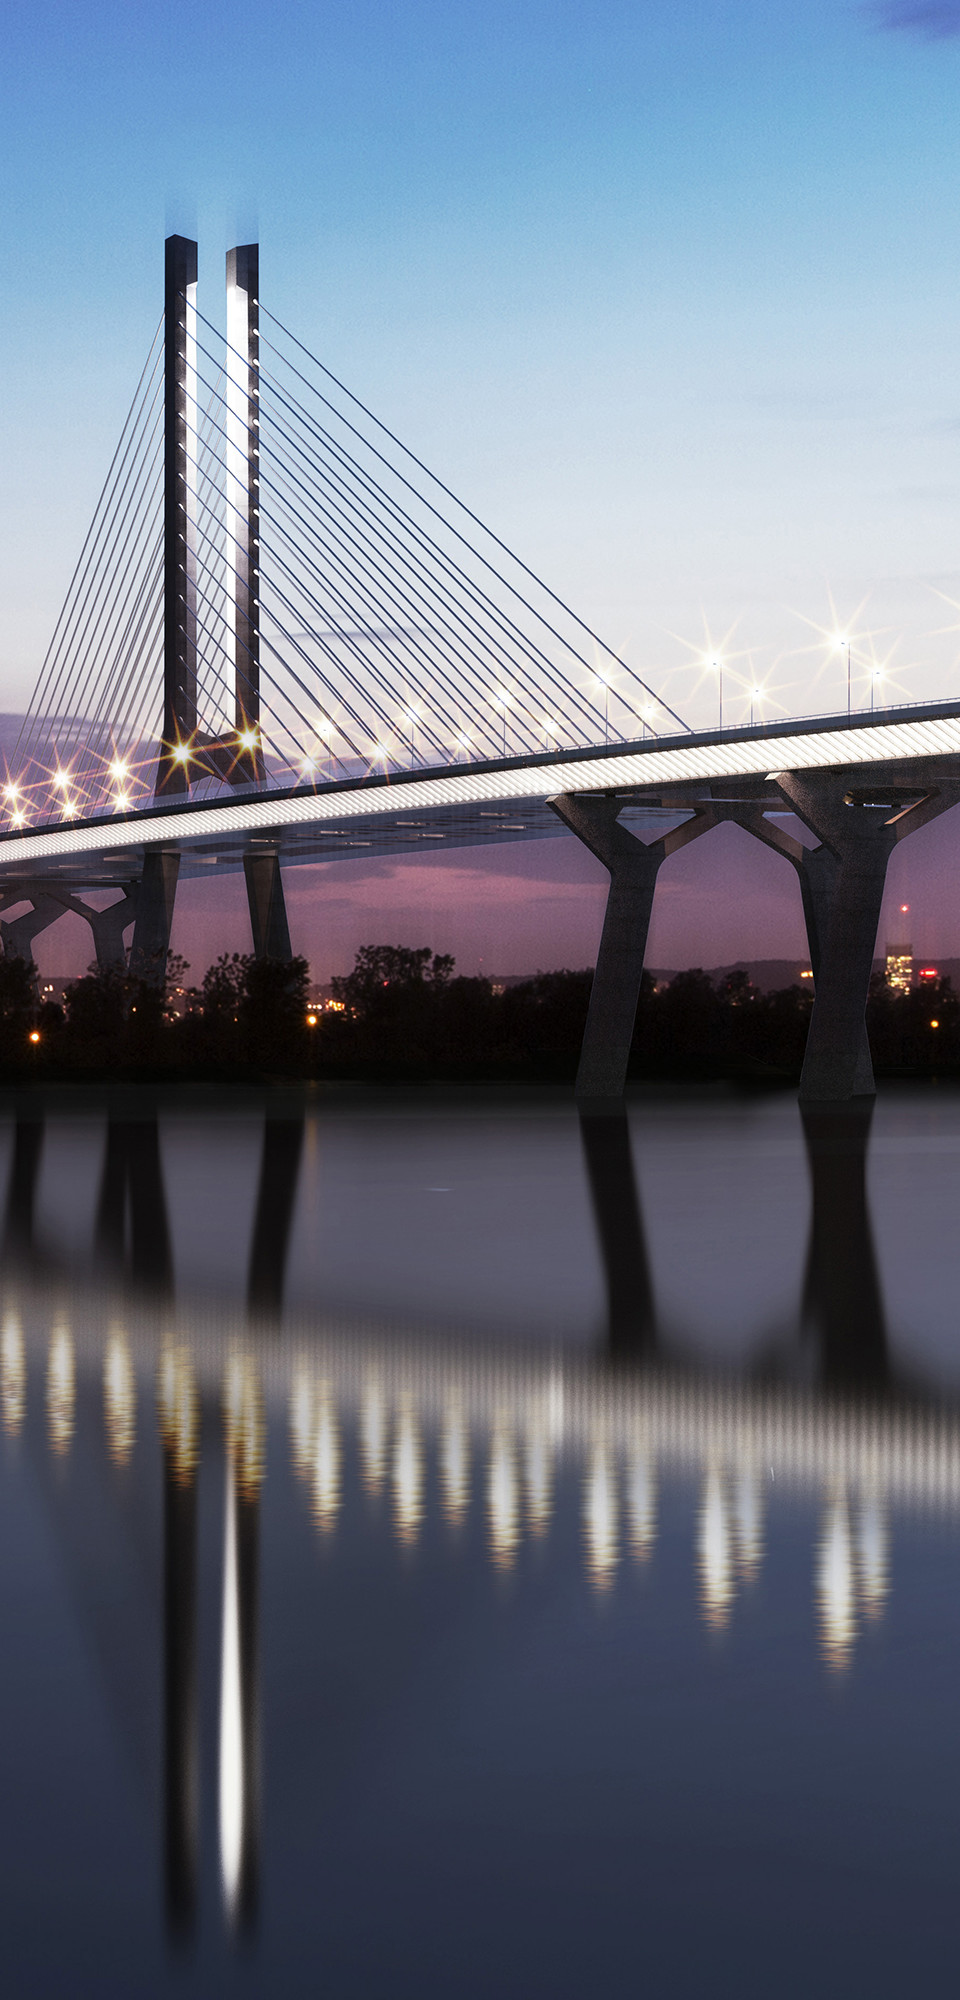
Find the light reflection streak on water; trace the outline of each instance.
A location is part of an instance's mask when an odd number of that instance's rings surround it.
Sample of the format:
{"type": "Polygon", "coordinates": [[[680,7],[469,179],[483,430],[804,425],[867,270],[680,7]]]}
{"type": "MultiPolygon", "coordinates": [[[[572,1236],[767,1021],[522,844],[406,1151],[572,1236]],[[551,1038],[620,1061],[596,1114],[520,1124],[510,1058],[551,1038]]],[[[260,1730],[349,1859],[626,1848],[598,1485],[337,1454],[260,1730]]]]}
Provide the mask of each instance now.
{"type": "Polygon", "coordinates": [[[754,1582],[759,1572],[763,1554],[763,1502],[761,1482],[755,1469],[743,1468],[733,1477],[732,1521],[737,1564],[742,1580],[746,1583],[754,1582]]]}
{"type": "Polygon", "coordinates": [[[158,1410],[161,1434],[176,1482],[183,1486],[190,1485],[199,1463],[200,1437],[200,1408],[194,1360],[189,1347],[181,1342],[167,1345],[161,1355],[158,1372],[158,1410]]]}
{"type": "Polygon", "coordinates": [[[462,1525],[468,1509],[470,1494],[470,1450],[469,1437],[462,1410],[457,1405],[447,1409],[440,1437],[439,1456],[440,1489],[444,1514],[450,1526],[458,1530],[462,1525]]]}
{"type": "Polygon", "coordinates": [[[724,1480],[718,1467],[711,1465],[707,1471],[703,1488],[698,1524],[698,1542],[697,1547],[702,1608],[705,1621],[709,1628],[719,1632],[728,1622],[734,1598],[734,1580],[730,1513],[724,1480]]]}
{"type": "Polygon", "coordinates": [[[0,1398],[4,1428],[10,1435],[16,1435],[22,1427],[26,1406],[26,1364],[23,1332],[18,1316],[9,1312],[4,1319],[0,1348],[0,1398]]]}
{"type": "Polygon", "coordinates": [[[219,1730],[219,1819],[221,1872],[225,1905],[230,1919],[235,1919],[239,1899],[243,1850],[244,1762],[237,1561],[235,1468],[228,1455],[226,1475],[224,1568],[221,1649],[221,1688],[219,1730]]]}
{"type": "Polygon", "coordinates": [[[836,1494],[827,1502],[817,1555],[816,1578],[816,1594],[820,1625],[821,1652],[829,1669],[837,1675],[845,1672],[850,1663],[857,1632],[854,1559],[846,1495],[836,1494]]]}
{"type": "Polygon", "coordinates": [[[866,1616],[872,1621],[881,1618],[889,1588],[888,1566],[889,1558],[887,1522],[884,1510],[877,1495],[871,1494],[861,1498],[857,1514],[857,1563],[861,1602],[866,1616]]]}
{"type": "Polygon", "coordinates": [[[631,1548],[635,1561],[644,1563],[650,1558],[656,1534],[656,1487],[654,1470],[649,1452],[636,1447],[629,1453],[626,1471],[626,1514],[631,1548]]]}
{"type": "Polygon", "coordinates": [[[234,1472],[236,1487],[241,1497],[250,1498],[258,1496],[264,1473],[265,1431],[262,1395],[257,1369],[250,1356],[235,1354],[228,1358],[224,1387],[224,1428],[228,1456],[234,1472]]]}
{"type": "Polygon", "coordinates": [[[47,1370],[47,1409],[48,1431],[51,1447],[56,1456],[64,1456],[69,1450],[73,1437],[75,1406],[75,1362],[73,1341],[69,1328],[64,1324],[57,1324],[51,1334],[47,1370]]]}
{"type": "Polygon", "coordinates": [[[116,1326],[109,1333],[105,1352],[103,1375],[104,1419],[110,1459],[116,1466],[123,1467],[129,1463],[134,1448],[136,1429],[136,1387],[128,1338],[123,1328],[116,1326]]]}
{"type": "Polygon", "coordinates": [[[398,1415],[394,1447],[392,1476],[394,1523],[397,1538],[404,1547],[412,1547],[419,1535],[424,1515],[424,1464],[422,1438],[416,1416],[409,1401],[405,1401],[398,1415]]]}
{"type": "Polygon", "coordinates": [[[314,1520],[322,1534],[329,1535],[333,1531],[339,1511],[341,1496],[341,1451],[339,1422],[328,1383],[324,1381],[318,1387],[314,1416],[311,1462],[311,1495],[314,1520]]]}
{"type": "Polygon", "coordinates": [[[512,1567],[519,1547],[520,1528],[519,1487],[514,1441],[502,1420],[495,1429],[491,1440],[487,1486],[487,1505],[489,1544],[493,1562],[498,1569],[507,1570],[512,1567]]]}
{"type": "Polygon", "coordinates": [[[255,1657],[256,1541],[251,1550],[250,1527],[256,1536],[259,1497],[265,1470],[265,1428],[262,1393],[258,1370],[249,1354],[229,1356],[225,1372],[223,1402],[226,1469],[219,1748],[219,1821],[221,1873],[225,1910],[233,1926],[241,1920],[245,1898],[249,1899],[258,1831],[256,1823],[257,1775],[256,1675],[255,1657]]]}
{"type": "Polygon", "coordinates": [[[386,1403],[381,1384],[374,1378],[369,1378],[365,1384],[360,1406],[359,1429],[362,1476],[367,1491],[374,1497],[379,1495],[385,1482],[387,1470],[389,1425],[386,1403]]]}
{"type": "Polygon", "coordinates": [[[616,1489],[608,1452],[602,1447],[596,1447],[592,1453],[584,1485],[583,1508],[586,1560],[592,1583],[597,1591],[605,1591],[612,1584],[618,1561],[618,1513],[616,1489]]]}
{"type": "Polygon", "coordinates": [[[540,1427],[527,1433],[524,1448],[524,1466],[527,1512],[530,1532],[536,1539],[545,1536],[550,1524],[553,1501],[553,1453],[549,1438],[540,1427]]]}
{"type": "Polygon", "coordinates": [[[3,1421],[12,1433],[26,1420],[31,1355],[44,1356],[46,1429],[50,1451],[61,1458],[75,1439],[79,1369],[92,1370],[103,1399],[102,1447],[118,1463],[133,1451],[137,1419],[136,1354],[161,1342],[157,1374],[158,1418],[171,1476],[184,1487],[194,1480],[200,1451],[200,1383],[220,1386],[237,1479],[247,1493],[258,1490],[265,1432],[264,1394],[287,1408],[292,1469],[304,1481],[315,1526],[325,1537],[333,1534],[343,1510],[345,1440],[355,1435],[358,1472],[389,1479],[392,1528],[400,1548],[410,1548],[422,1535],[430,1493],[449,1527],[467,1521],[474,1459],[483,1467],[483,1541],[495,1570],[514,1568],[524,1542],[541,1538],[554,1518],[561,1476],[580,1490],[579,1529],[586,1582],[599,1596],[629,1587],[620,1557],[649,1558],[657,1534],[657,1478],[685,1470],[699,1475],[700,1494],[693,1531],[697,1595],[704,1623],[715,1631],[730,1622],[738,1595],[765,1563],[768,1497],[792,1489],[825,1495],[811,1571],[812,1619],[829,1670],[842,1671],[852,1659],[860,1627],[883,1616],[890,1589],[890,1514],[895,1506],[932,1508],[960,1520],[960,1412],[820,1398],[796,1389],[674,1377],[646,1368],[631,1376],[529,1353],[485,1363],[482,1353],[415,1341],[368,1352],[354,1339],[283,1349],[173,1336],[167,1316],[149,1321],[129,1306],[122,1325],[109,1315],[66,1322],[57,1305],[34,1314],[5,1303],[0,1352],[3,1421]]]}
{"type": "Polygon", "coordinates": [[[306,1364],[301,1363],[294,1370],[290,1391],[289,1414],[292,1459],[295,1472],[305,1478],[309,1472],[311,1460],[315,1391],[311,1373],[306,1364]]]}

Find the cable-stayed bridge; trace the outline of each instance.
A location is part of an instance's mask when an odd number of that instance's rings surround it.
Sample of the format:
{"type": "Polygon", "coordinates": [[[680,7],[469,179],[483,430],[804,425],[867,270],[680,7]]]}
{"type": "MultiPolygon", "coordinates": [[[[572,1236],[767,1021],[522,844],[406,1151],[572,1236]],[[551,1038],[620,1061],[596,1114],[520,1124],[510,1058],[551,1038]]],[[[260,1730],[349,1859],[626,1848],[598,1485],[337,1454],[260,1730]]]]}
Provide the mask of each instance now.
{"type": "Polygon", "coordinates": [[[583,1098],[616,1098],[623,1088],[657,872],[666,857],[727,819],[782,853],[798,874],[817,990],[801,1089],[809,1099],[842,1099],[874,1089],[863,1019],[888,859],[896,842],[960,800],[960,701],[697,733],[453,495],[261,302],[257,245],[228,253],[225,334],[199,308],[196,243],[174,236],[166,244],[164,310],[7,772],[0,829],[0,911],[28,907],[2,925],[5,950],[29,957],[34,936],[70,908],[89,918],[101,965],[127,963],[149,977],[164,969],[178,878],[244,869],[255,951],[281,959],[291,955],[281,867],[348,856],[576,834],[607,867],[612,881],[577,1084],[583,1098]],[[122,893],[105,912],[83,902],[82,891],[115,887],[122,893]],[[794,817],[816,837],[810,847],[789,828],[794,817]]]}

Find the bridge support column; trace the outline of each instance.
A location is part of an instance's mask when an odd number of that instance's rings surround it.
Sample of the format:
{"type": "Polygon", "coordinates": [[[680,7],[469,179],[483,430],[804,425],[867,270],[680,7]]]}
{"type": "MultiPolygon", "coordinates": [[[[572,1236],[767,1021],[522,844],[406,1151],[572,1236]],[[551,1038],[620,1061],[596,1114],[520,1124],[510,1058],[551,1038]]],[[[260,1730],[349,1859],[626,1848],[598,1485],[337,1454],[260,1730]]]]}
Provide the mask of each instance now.
{"type": "MultiPolygon", "coordinates": [[[[825,844],[809,849],[784,829],[765,817],[761,807],[746,808],[738,817],[737,823],[790,862],[798,875],[815,992],[820,978],[823,941],[826,936],[838,868],[837,858],[825,844]]],[[[863,1021],[852,1096],[872,1096],[876,1089],[866,1025],[863,1021]]]]}
{"type": "MultiPolygon", "coordinates": [[[[809,896],[819,945],[819,970],[799,1092],[803,1102],[842,1102],[863,1093],[864,1019],[889,857],[896,843],[960,800],[960,786],[947,782],[919,797],[916,789],[897,781],[897,773],[869,775],[867,787],[852,786],[850,772],[778,772],[775,782],[786,801],[835,858],[836,870],[828,901],[823,890],[830,871],[823,866],[818,894],[811,871],[809,896]],[[826,929],[821,930],[824,903],[827,907],[826,929]]],[[[872,1067],[866,1091],[873,1090],[872,1067]]]]}
{"type": "Polygon", "coordinates": [[[137,913],[130,957],[130,970],[133,975],[159,985],[165,977],[180,860],[178,850],[147,850],[139,891],[137,913]]]}
{"type": "Polygon", "coordinates": [[[622,1098],[634,1029],[656,879],[664,859],[718,823],[719,816],[708,804],[694,813],[694,817],[659,840],[646,845],[618,823],[624,801],[616,798],[591,798],[566,794],[549,801],[556,814],[609,870],[610,886],[576,1082],[576,1093],[579,1099],[608,1100],[622,1098]]]}
{"type": "Polygon", "coordinates": [[[244,855],[244,868],[255,958],[259,960],[267,958],[287,962],[291,960],[292,954],[283,888],[279,855],[275,852],[244,855]]]}

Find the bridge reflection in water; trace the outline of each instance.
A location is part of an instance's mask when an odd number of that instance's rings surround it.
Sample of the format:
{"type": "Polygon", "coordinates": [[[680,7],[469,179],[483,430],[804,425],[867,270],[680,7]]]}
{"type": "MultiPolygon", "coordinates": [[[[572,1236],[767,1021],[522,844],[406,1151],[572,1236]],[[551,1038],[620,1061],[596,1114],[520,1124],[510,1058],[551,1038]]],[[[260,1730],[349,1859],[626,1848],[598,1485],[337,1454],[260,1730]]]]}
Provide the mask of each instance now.
{"type": "Polygon", "coordinates": [[[33,1221],[44,1128],[36,1119],[17,1124],[7,1198],[0,1364],[0,1408],[7,1437],[29,1436],[32,1399],[42,1399],[48,1460],[63,1464],[78,1447],[96,1388],[103,1433],[88,1441],[123,1478],[154,1478],[158,1429],[163,1485],[162,1556],[154,1584],[161,1599],[165,1901],[171,1935],[189,1937],[197,1921],[201,1771],[198,1681],[198,1503],[203,1462],[223,1465],[218,1821],[223,1906],[239,1931],[256,1921],[260,1845],[259,1624],[261,1496],[271,1454],[287,1451],[318,1536],[328,1542],[341,1533],[351,1494],[350,1467],[407,1561],[437,1512],[454,1539],[479,1528],[493,1568],[522,1584],[525,1551],[566,1528],[556,1504],[560,1482],[577,1482],[582,1559],[593,1591],[603,1596],[628,1566],[648,1563],[657,1541],[658,1481],[679,1474],[699,1482],[694,1559],[703,1624],[720,1633],[762,1571],[771,1495],[813,1488],[820,1496],[820,1539],[812,1554],[812,1594],[822,1657],[833,1674],[848,1668],[861,1630],[883,1614],[889,1587],[889,1514],[898,1507],[960,1512],[960,1412],[924,1401],[896,1382],[890,1359],[864,1178],[871,1114],[858,1108],[805,1114],[812,1208],[806,1269],[792,1333],[813,1381],[709,1375],[672,1361],[661,1338],[628,1124],[622,1112],[581,1118],[582,1151],[606,1282],[606,1335],[593,1351],[432,1335],[335,1316],[282,1317],[284,1277],[303,1142],[302,1118],[266,1119],[248,1263],[246,1316],[177,1305],[156,1118],[108,1122],[94,1228],[100,1283],[68,1290],[37,1251],[33,1221]]]}

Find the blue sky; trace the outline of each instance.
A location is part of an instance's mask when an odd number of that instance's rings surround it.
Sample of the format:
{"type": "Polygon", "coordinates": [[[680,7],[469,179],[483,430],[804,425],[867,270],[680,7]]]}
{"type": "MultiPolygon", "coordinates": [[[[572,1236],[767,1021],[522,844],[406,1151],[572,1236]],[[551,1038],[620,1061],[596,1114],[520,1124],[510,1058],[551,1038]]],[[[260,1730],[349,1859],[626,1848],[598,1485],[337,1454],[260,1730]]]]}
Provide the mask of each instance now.
{"type": "Polygon", "coordinates": [[[736,674],[767,683],[770,712],[836,706],[842,669],[822,633],[850,624],[861,661],[889,661],[890,688],[917,697],[956,688],[960,589],[960,118],[960,5],[921,0],[866,7],[841,0],[618,0],[403,4],[72,6],[40,3],[8,13],[0,101],[0,157],[6,226],[0,436],[7,476],[0,508],[6,617],[0,644],[4,709],[20,707],[32,682],[161,305],[162,238],[170,228],[199,235],[205,304],[219,314],[225,248],[259,234],[263,297],[692,720],[713,717],[714,687],[697,685],[704,634],[729,637],[728,718],[736,713],[736,674]]]}

